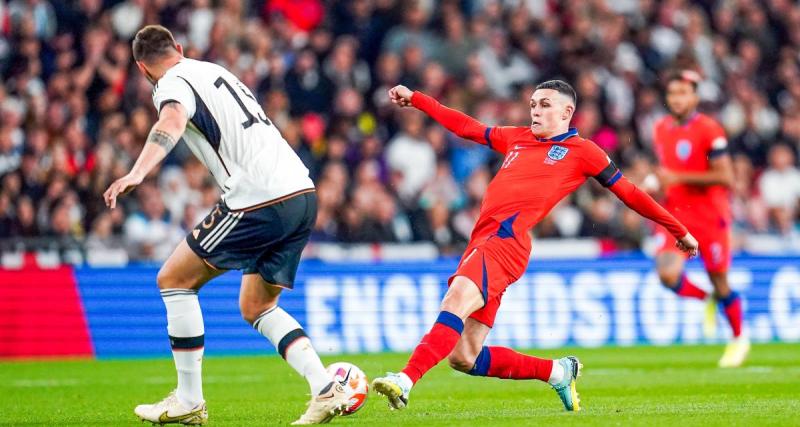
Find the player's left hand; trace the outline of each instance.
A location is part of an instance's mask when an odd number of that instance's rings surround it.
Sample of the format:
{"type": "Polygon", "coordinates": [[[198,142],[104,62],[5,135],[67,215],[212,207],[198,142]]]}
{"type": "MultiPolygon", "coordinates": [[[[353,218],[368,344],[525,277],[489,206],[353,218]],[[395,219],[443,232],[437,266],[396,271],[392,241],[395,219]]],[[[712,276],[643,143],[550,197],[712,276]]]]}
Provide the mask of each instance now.
{"type": "Polygon", "coordinates": [[[676,246],[682,251],[688,253],[690,257],[695,257],[697,254],[699,245],[696,239],[688,232],[685,236],[676,241],[676,246]]]}
{"type": "Polygon", "coordinates": [[[129,174],[120,178],[110,185],[103,195],[106,206],[112,209],[116,208],[116,200],[119,195],[124,195],[131,191],[142,182],[142,178],[136,177],[129,174]]]}

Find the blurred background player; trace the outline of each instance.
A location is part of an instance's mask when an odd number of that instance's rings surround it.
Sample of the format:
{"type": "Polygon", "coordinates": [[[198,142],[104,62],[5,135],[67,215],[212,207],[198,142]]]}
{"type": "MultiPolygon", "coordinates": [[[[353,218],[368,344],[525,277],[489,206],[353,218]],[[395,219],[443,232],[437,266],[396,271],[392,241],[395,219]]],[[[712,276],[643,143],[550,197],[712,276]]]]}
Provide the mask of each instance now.
{"type": "Polygon", "coordinates": [[[710,295],[690,281],[684,269],[686,256],[673,248],[674,239],[662,228],[657,230],[658,251],[656,262],[659,276],[663,285],[683,297],[710,300],[706,318],[706,334],[715,329],[716,301],[720,303],[730,324],[733,337],[719,362],[719,367],[736,367],[744,363],[750,348],[749,338],[742,334],[742,304],[739,295],[729,287],[727,274],[731,261],[731,206],[729,190],[734,177],[731,159],[727,151],[728,143],[724,130],[714,119],[696,111],[700,99],[696,90],[701,77],[696,72],[686,70],[672,73],[667,79],[666,100],[670,113],[656,123],[654,130],[654,148],[661,166],[657,174],[665,195],[665,205],[668,211],[681,221],[698,240],[700,253],[715,293],[710,295]]]}
{"type": "Polygon", "coordinates": [[[576,129],[568,127],[576,107],[577,96],[572,86],[562,80],[551,80],[538,85],[530,98],[530,126],[488,127],[468,115],[446,107],[427,95],[398,84],[389,91],[391,101],[402,107],[414,106],[460,137],[488,146],[505,156],[501,167],[489,185],[468,246],[455,272],[448,282],[449,288],[441,303],[441,311],[433,327],[421,340],[404,369],[399,373],[375,379],[373,389],[388,398],[390,407],[398,409],[406,407],[412,386],[429,370],[446,357],[454,369],[473,375],[512,379],[536,379],[549,383],[558,394],[567,411],[580,411],[576,382],[581,366],[577,357],[570,356],[555,360],[543,359],[519,353],[509,348],[483,345],[492,327],[505,290],[526,271],[531,252],[531,238],[528,232],[560,201],[592,177],[611,191],[630,208],[665,227],[676,240],[676,246],[690,255],[696,254],[697,243],[684,226],[651,198],[627,180],[606,153],[593,142],[579,137],[576,129]]]}
{"type": "Polygon", "coordinates": [[[181,242],[159,271],[157,281],[167,312],[167,327],[178,377],[177,389],[159,403],[139,405],[133,410],[140,419],[155,423],[206,424],[208,416],[202,389],[201,367],[204,348],[204,325],[197,292],[208,281],[230,269],[243,270],[240,292],[240,308],[243,318],[271,342],[286,361],[308,381],[312,397],[306,413],[294,424],[315,424],[329,421],[346,403],[345,393],[340,384],[331,380],[304,331],[296,320],[277,305],[281,289],[292,288],[301,253],[306,244],[316,217],[316,199],[314,186],[307,169],[286,142],[241,81],[220,65],[184,58],[182,46],[175,41],[170,31],[159,25],[149,25],[139,30],[133,41],[133,55],[139,70],[154,85],[153,102],[159,115],[136,162],[130,172],[113,183],[104,194],[105,203],[112,209],[116,208],[117,197],[133,189],[167,156],[181,138],[209,170],[223,192],[222,198],[205,218],[181,242]]]}

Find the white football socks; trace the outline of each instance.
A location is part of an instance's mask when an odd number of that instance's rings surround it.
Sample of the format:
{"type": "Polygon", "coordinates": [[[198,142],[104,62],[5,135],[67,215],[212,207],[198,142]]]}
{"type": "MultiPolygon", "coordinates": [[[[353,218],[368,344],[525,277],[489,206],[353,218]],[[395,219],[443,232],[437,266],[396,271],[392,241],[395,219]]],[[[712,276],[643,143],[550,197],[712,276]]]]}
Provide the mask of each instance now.
{"type": "Polygon", "coordinates": [[[408,375],[403,372],[401,372],[397,374],[401,382],[402,382],[401,387],[405,390],[409,390],[413,387],[414,383],[413,383],[408,375]]]}
{"type": "Polygon", "coordinates": [[[161,295],[166,307],[168,324],[167,328],[178,377],[178,384],[176,393],[179,401],[189,409],[204,402],[202,387],[202,361],[204,349],[204,325],[196,290],[182,289],[161,289],[161,295]]]}
{"type": "Polygon", "coordinates": [[[564,367],[559,362],[559,360],[553,360],[553,364],[549,379],[548,378],[548,383],[552,385],[560,383],[564,378],[566,374],[564,367]]]}
{"type": "Polygon", "coordinates": [[[302,376],[307,380],[312,396],[316,396],[331,380],[310,341],[297,321],[280,307],[276,306],[261,314],[253,323],[253,327],[270,341],[276,348],[281,356],[302,376]]]}

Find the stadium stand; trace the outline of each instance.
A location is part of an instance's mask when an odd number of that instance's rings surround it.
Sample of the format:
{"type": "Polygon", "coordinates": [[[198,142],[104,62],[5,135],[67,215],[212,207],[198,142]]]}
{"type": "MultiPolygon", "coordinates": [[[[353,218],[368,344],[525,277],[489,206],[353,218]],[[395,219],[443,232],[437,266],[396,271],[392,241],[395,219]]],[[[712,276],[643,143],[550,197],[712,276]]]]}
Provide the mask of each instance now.
{"type": "MultiPolygon", "coordinates": [[[[635,182],[652,172],[652,124],[664,112],[660,78],[672,67],[695,68],[705,77],[700,87],[704,110],[716,114],[728,133],[735,165],[734,212],[737,248],[766,252],[800,248],[800,170],[800,5],[787,1],[610,1],[486,0],[400,1],[396,0],[304,1],[0,0],[0,249],[5,255],[35,250],[56,251],[65,260],[122,263],[132,260],[163,260],[179,240],[206,214],[220,194],[202,166],[180,145],[162,166],[161,171],[109,212],[100,195],[110,182],[127,172],[141,148],[156,113],[150,98],[152,88],[131,63],[130,41],[135,31],[148,22],[170,27],[190,57],[218,62],[237,74],[255,92],[266,113],[307,165],[318,187],[319,213],[311,247],[314,254],[326,253],[326,243],[421,243],[443,255],[458,254],[466,243],[489,179],[501,160],[489,150],[456,138],[418,113],[391,108],[385,90],[398,83],[421,90],[490,124],[525,125],[530,121],[527,101],[536,82],[558,76],[572,81],[578,92],[579,104],[574,122],[583,136],[598,142],[635,182]]],[[[593,183],[559,205],[535,230],[537,238],[588,238],[605,251],[642,249],[650,226],[593,183]]]]}

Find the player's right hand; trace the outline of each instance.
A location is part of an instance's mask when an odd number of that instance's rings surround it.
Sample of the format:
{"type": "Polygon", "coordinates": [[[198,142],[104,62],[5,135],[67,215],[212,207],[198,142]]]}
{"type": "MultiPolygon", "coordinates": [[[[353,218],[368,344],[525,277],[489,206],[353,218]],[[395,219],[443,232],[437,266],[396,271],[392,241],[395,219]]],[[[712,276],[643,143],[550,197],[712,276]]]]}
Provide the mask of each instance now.
{"type": "Polygon", "coordinates": [[[406,107],[411,106],[411,99],[413,92],[404,85],[397,85],[388,91],[390,99],[392,102],[401,107],[406,107]]]}
{"type": "Polygon", "coordinates": [[[103,195],[106,206],[112,209],[116,208],[116,200],[119,195],[124,195],[131,191],[142,182],[142,178],[138,178],[129,174],[120,178],[110,185],[103,195]]]}
{"type": "Polygon", "coordinates": [[[676,246],[682,251],[688,253],[691,258],[697,255],[699,245],[696,239],[688,232],[685,236],[676,241],[676,246]]]}

